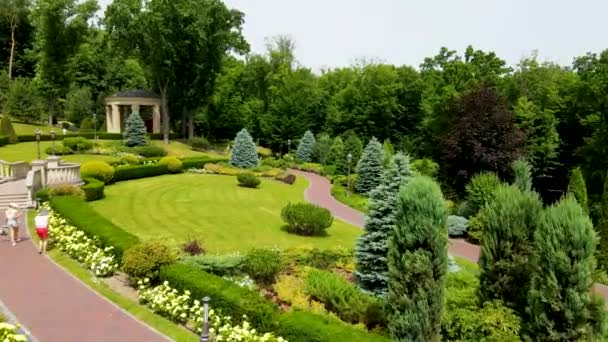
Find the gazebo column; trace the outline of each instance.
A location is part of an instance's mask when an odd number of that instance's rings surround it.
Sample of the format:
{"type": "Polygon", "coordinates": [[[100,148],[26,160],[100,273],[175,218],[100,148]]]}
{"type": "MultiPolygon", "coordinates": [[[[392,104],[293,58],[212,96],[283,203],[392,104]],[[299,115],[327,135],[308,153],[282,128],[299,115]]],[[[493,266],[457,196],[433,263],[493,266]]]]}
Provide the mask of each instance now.
{"type": "Polygon", "coordinates": [[[154,105],[153,108],[153,134],[157,134],[161,132],[161,121],[160,106],[158,105],[154,105]]]}
{"type": "Polygon", "coordinates": [[[108,132],[111,133],[121,133],[121,122],[119,105],[115,104],[111,104],[112,118],[112,128],[108,127],[108,132]]]}
{"type": "Polygon", "coordinates": [[[106,113],[106,131],[109,132],[110,132],[113,126],[113,121],[112,110],[110,105],[106,105],[105,107],[106,113]]]}

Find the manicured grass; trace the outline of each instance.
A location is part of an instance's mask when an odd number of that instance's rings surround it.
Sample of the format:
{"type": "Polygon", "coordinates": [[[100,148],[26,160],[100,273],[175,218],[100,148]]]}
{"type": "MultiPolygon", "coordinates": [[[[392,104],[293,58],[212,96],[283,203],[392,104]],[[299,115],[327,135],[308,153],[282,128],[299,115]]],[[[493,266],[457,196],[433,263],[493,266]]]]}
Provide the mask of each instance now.
{"type": "MultiPolygon", "coordinates": [[[[37,142],[22,142],[24,143],[12,144],[0,147],[0,160],[4,160],[9,162],[22,161],[31,161],[37,159],[37,142]]],[[[112,161],[116,159],[115,157],[104,155],[78,154],[62,156],[62,160],[70,162],[76,162],[81,163],[92,160],[112,161]]],[[[52,141],[41,141],[40,143],[41,157],[44,159],[48,157],[44,151],[46,148],[52,146],[52,141]]],[[[61,141],[56,141],[55,144],[60,147],[61,141]]]]}
{"type": "Polygon", "coordinates": [[[333,184],[331,190],[332,196],[337,200],[342,203],[352,208],[364,213],[368,213],[368,199],[360,194],[356,194],[352,192],[347,195],[346,191],[346,187],[337,184],[333,184]]]}
{"type": "Polygon", "coordinates": [[[171,141],[166,146],[162,140],[153,140],[150,144],[162,147],[168,152],[168,155],[179,157],[196,157],[203,156],[218,157],[223,156],[214,152],[201,152],[192,150],[191,146],[188,145],[180,141],[171,141]]]}
{"type": "Polygon", "coordinates": [[[304,201],[303,194],[308,182],[303,178],[299,177],[293,186],[270,180],[263,180],[259,189],[238,187],[236,177],[215,175],[181,174],[162,176],[125,182],[105,187],[105,199],[89,203],[93,208],[119,226],[143,239],[158,239],[174,245],[179,245],[190,237],[200,238],[209,252],[245,251],[254,247],[307,247],[330,248],[339,246],[352,247],[357,236],[361,234],[361,230],[336,219],[331,227],[327,230],[329,236],[319,237],[306,237],[290,234],[282,230],[283,223],[280,217],[281,210],[287,203],[304,201]]]}
{"type": "MultiPolygon", "coordinates": [[[[15,131],[17,135],[31,135],[35,134],[36,130],[39,129],[44,133],[42,134],[49,134],[51,127],[50,127],[46,125],[39,125],[29,124],[17,123],[13,122],[12,124],[15,131]]],[[[57,134],[61,134],[61,129],[54,128],[57,133],[57,134]]]]}
{"type": "MultiPolygon", "coordinates": [[[[119,294],[97,278],[90,272],[64,254],[57,250],[52,250],[48,252],[48,256],[52,259],[69,273],[79,279],[95,291],[112,302],[131,314],[138,319],[152,327],[175,341],[192,342],[198,341],[198,337],[194,334],[166,319],[154,313],[144,306],[119,294]]],[[[29,224],[29,232],[37,245],[38,239],[34,229],[34,223],[35,211],[30,211],[28,216],[29,224]]]]}

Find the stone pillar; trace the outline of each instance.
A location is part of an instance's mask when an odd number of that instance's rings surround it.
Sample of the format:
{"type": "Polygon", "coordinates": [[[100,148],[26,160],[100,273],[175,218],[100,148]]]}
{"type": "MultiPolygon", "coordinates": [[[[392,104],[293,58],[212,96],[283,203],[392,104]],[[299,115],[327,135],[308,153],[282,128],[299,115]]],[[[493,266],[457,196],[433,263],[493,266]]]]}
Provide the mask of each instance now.
{"type": "Polygon", "coordinates": [[[50,156],[47,158],[48,162],[47,167],[50,168],[58,168],[60,165],[61,156],[50,156]]]}
{"type": "Polygon", "coordinates": [[[111,133],[121,133],[121,125],[120,110],[118,105],[116,104],[112,104],[111,106],[112,118],[112,125],[111,129],[108,125],[108,132],[111,133]]]}
{"type": "Polygon", "coordinates": [[[140,105],[138,104],[133,104],[132,103],[131,108],[132,113],[135,112],[140,113],[140,105]]]}
{"type": "Polygon", "coordinates": [[[41,174],[42,187],[45,188],[47,184],[47,169],[46,171],[47,165],[47,161],[45,160],[35,160],[31,162],[32,170],[33,171],[40,170],[41,174]]]}
{"type": "Polygon", "coordinates": [[[110,132],[113,125],[112,107],[108,105],[105,106],[106,112],[106,131],[109,132],[110,132]]]}
{"type": "Polygon", "coordinates": [[[153,108],[153,134],[157,134],[161,133],[161,121],[160,106],[158,105],[154,105],[153,108]]]}

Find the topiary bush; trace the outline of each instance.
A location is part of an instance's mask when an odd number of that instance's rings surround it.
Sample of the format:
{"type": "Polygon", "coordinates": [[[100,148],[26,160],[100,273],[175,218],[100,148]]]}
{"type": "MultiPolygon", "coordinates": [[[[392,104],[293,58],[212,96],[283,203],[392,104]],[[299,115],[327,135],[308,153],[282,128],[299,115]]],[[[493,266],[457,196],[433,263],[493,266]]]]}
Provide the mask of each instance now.
{"type": "Polygon", "coordinates": [[[473,176],[469,184],[466,185],[466,189],[467,197],[466,197],[468,208],[470,211],[471,215],[475,215],[487,203],[492,199],[495,191],[501,183],[497,175],[492,172],[482,172],[473,176]]]}
{"type": "Polygon", "coordinates": [[[108,163],[101,161],[89,161],[81,165],[81,178],[92,178],[97,179],[107,184],[111,181],[114,175],[114,169],[108,163]]]}
{"type": "Polygon", "coordinates": [[[8,137],[8,139],[10,143],[14,143],[18,142],[18,138],[11,121],[8,115],[4,114],[2,117],[2,120],[0,120],[0,135],[3,136],[8,137]]]}
{"type": "Polygon", "coordinates": [[[251,250],[244,259],[243,270],[253,279],[257,282],[263,285],[269,285],[273,284],[277,276],[282,270],[284,265],[279,251],[270,249],[257,248],[251,250]]]}
{"type": "Polygon", "coordinates": [[[333,222],[333,217],[327,209],[308,203],[290,203],[282,209],[281,216],[283,220],[287,225],[286,227],[287,231],[298,235],[311,236],[316,236],[325,235],[325,230],[330,227],[333,222]]]}
{"type": "Polygon", "coordinates": [[[468,220],[464,217],[453,215],[449,215],[447,219],[447,223],[448,233],[450,237],[461,237],[467,233],[468,224],[468,220]]]}
{"type": "Polygon", "coordinates": [[[48,190],[49,197],[72,196],[81,198],[85,198],[85,192],[76,185],[66,184],[61,184],[63,185],[49,186],[48,190]]]}
{"type": "Polygon", "coordinates": [[[138,146],[142,146],[146,145],[146,129],[145,124],[138,112],[132,112],[127,119],[125,124],[124,139],[124,144],[129,147],[138,146]]]}
{"type": "Polygon", "coordinates": [[[52,147],[54,146],[50,146],[45,149],[45,153],[48,155],[54,155],[58,156],[67,155],[73,154],[74,152],[72,149],[66,146],[58,146],[52,147]]]}
{"type": "Polygon", "coordinates": [[[253,188],[257,188],[260,184],[261,183],[260,179],[253,174],[248,172],[244,172],[237,175],[237,177],[238,185],[242,187],[253,188]]]}
{"type": "Polygon", "coordinates": [[[252,137],[246,129],[243,129],[237,133],[231,155],[230,160],[230,164],[237,167],[242,168],[252,168],[258,166],[259,161],[255,144],[252,137]]]}
{"type": "Polygon", "coordinates": [[[174,252],[167,246],[157,241],[150,241],[135,245],[127,250],[123,255],[122,264],[123,271],[133,280],[137,280],[147,278],[153,280],[157,278],[161,267],[167,265],[173,264],[177,260],[174,252]]]}
{"type": "Polygon", "coordinates": [[[140,146],[133,148],[132,152],[133,151],[137,154],[141,156],[146,158],[157,157],[162,157],[167,155],[167,151],[163,148],[158,146],[152,145],[147,145],[145,146],[140,146]]]}
{"type": "Polygon", "coordinates": [[[180,173],[182,170],[182,162],[176,157],[172,156],[168,156],[161,159],[158,163],[160,165],[166,165],[167,168],[170,173],[180,173]]]}
{"type": "Polygon", "coordinates": [[[204,151],[208,150],[211,146],[210,142],[204,137],[200,136],[202,137],[195,137],[190,140],[190,144],[193,150],[204,151]]]}
{"type": "Polygon", "coordinates": [[[97,179],[93,178],[85,178],[82,180],[86,183],[80,187],[84,192],[84,197],[86,201],[93,201],[104,198],[104,188],[105,186],[103,182],[97,179]]]}
{"type": "Polygon", "coordinates": [[[83,137],[66,137],[68,138],[64,138],[62,142],[63,146],[68,148],[74,151],[83,152],[90,150],[93,148],[93,142],[83,137]]]}

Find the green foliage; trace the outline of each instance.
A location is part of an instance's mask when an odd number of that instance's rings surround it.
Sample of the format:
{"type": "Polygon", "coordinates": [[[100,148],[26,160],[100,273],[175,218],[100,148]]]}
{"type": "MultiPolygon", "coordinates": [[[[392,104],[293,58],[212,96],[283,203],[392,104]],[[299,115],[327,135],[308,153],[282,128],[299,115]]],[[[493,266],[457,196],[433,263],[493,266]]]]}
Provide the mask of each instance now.
{"type": "Polygon", "coordinates": [[[304,134],[304,136],[300,139],[296,153],[296,157],[298,161],[303,162],[312,162],[313,160],[314,147],[316,142],[314,136],[310,130],[307,130],[304,134]]]}
{"type": "Polygon", "coordinates": [[[327,164],[330,162],[332,143],[333,143],[331,138],[328,134],[324,133],[317,138],[314,148],[314,161],[323,164],[327,164]]]}
{"type": "Polygon", "coordinates": [[[10,140],[8,136],[0,135],[0,147],[4,146],[10,143],[10,140]]]}
{"type": "Polygon", "coordinates": [[[124,137],[124,144],[129,147],[138,146],[144,146],[147,144],[146,137],[146,129],[145,124],[138,112],[132,112],[128,117],[125,124],[124,137]]]}
{"type": "Polygon", "coordinates": [[[286,224],[286,230],[291,233],[307,236],[321,236],[326,234],[326,229],[330,227],[333,222],[333,217],[329,210],[309,203],[290,203],[282,209],[281,217],[286,224]]]}
{"type": "Polygon", "coordinates": [[[132,246],[124,254],[122,260],[122,269],[131,279],[135,281],[146,278],[153,280],[157,279],[161,267],[173,264],[177,259],[175,254],[170,248],[158,241],[149,241],[132,246]]]}
{"type": "Polygon", "coordinates": [[[220,276],[231,276],[240,274],[242,271],[245,258],[239,254],[229,254],[225,255],[203,255],[185,258],[182,262],[187,265],[195,267],[203,271],[211,273],[220,276]]]}
{"type": "Polygon", "coordinates": [[[239,286],[229,281],[203,271],[193,266],[181,264],[174,264],[169,266],[162,268],[160,274],[160,279],[169,282],[171,286],[181,291],[187,290],[191,292],[193,298],[201,298],[208,296],[213,299],[213,305],[214,309],[219,310],[224,314],[232,317],[237,320],[246,315],[249,322],[257,329],[261,331],[274,331],[279,317],[279,312],[277,308],[274,304],[258,294],[258,293],[239,286]]]}
{"type": "Polygon", "coordinates": [[[387,264],[388,242],[391,232],[396,222],[397,197],[400,187],[407,182],[412,175],[409,162],[409,157],[398,152],[392,159],[388,168],[382,176],[380,185],[371,191],[369,201],[369,211],[366,218],[364,234],[359,237],[356,244],[355,257],[357,268],[355,275],[358,286],[364,290],[379,296],[385,296],[388,290],[388,268],[387,264]]]}
{"type": "Polygon", "coordinates": [[[275,177],[275,179],[282,182],[287,184],[292,185],[294,184],[296,180],[296,176],[290,173],[285,172],[275,177]]]}
{"type": "Polygon", "coordinates": [[[439,165],[431,159],[423,158],[425,159],[415,159],[411,165],[413,170],[419,173],[419,174],[434,178],[437,174],[439,170],[439,165]]]}
{"type": "Polygon", "coordinates": [[[606,271],[608,271],[608,174],[607,172],[604,182],[604,186],[600,206],[600,211],[599,220],[597,228],[600,236],[600,242],[599,246],[600,248],[598,258],[599,265],[606,271]]]}
{"type": "Polygon", "coordinates": [[[448,235],[451,237],[459,237],[465,235],[467,232],[468,224],[468,220],[464,217],[452,215],[447,216],[447,225],[448,235]]]}
{"type": "Polygon", "coordinates": [[[333,141],[330,151],[329,157],[327,163],[331,164],[336,166],[336,174],[346,174],[347,170],[342,168],[345,166],[339,162],[343,159],[345,154],[344,145],[343,141],[341,137],[336,137],[333,141]]]}
{"type": "Polygon", "coordinates": [[[246,172],[245,172],[237,174],[237,179],[239,186],[250,188],[258,188],[261,182],[261,180],[256,176],[252,173],[246,172]]]}
{"type": "Polygon", "coordinates": [[[368,198],[360,194],[354,193],[354,182],[350,184],[351,190],[347,194],[347,186],[339,183],[334,183],[331,189],[331,193],[334,198],[340,202],[352,208],[367,214],[368,208],[368,198]]]}
{"type": "Polygon", "coordinates": [[[256,150],[256,146],[251,136],[247,130],[243,128],[236,136],[230,159],[230,164],[237,167],[242,168],[252,168],[258,166],[259,162],[256,150]]]}
{"type": "Polygon", "coordinates": [[[93,142],[83,137],[78,136],[80,137],[68,137],[64,138],[62,142],[63,146],[68,148],[72,150],[73,151],[77,151],[81,153],[92,149],[93,147],[93,142]]]}
{"type": "Polygon", "coordinates": [[[447,270],[447,236],[446,225],[447,211],[439,185],[426,176],[415,176],[399,192],[397,203],[396,224],[389,241],[388,262],[388,283],[389,287],[388,302],[390,306],[389,329],[394,339],[398,341],[439,341],[447,270]]]}
{"type": "Polygon", "coordinates": [[[357,172],[358,176],[355,188],[358,193],[366,194],[375,188],[380,183],[383,171],[383,153],[382,146],[377,139],[372,138],[364,150],[360,160],[357,165],[357,172]]]}
{"type": "Polygon", "coordinates": [[[165,165],[170,173],[179,173],[182,171],[183,165],[181,161],[176,157],[172,156],[166,156],[168,157],[164,157],[157,163],[160,165],[165,165]]]}
{"type": "Polygon", "coordinates": [[[8,115],[5,114],[0,121],[0,135],[2,135],[6,137],[8,137],[10,143],[15,143],[18,141],[17,136],[14,129],[10,119],[8,115]]]}
{"type": "Polygon", "coordinates": [[[167,155],[167,151],[163,148],[159,146],[151,145],[148,145],[144,146],[138,146],[133,148],[132,150],[137,154],[141,156],[146,158],[157,157],[162,157],[167,155]]]}
{"type": "Polygon", "coordinates": [[[595,268],[595,250],[598,240],[591,221],[573,198],[567,197],[545,211],[534,237],[536,250],[534,270],[527,302],[528,319],[524,320],[522,327],[522,336],[527,340],[560,341],[587,341],[602,340],[606,331],[604,301],[592,295],[592,274],[595,268]]]}
{"type": "Polygon", "coordinates": [[[59,145],[61,146],[50,146],[45,149],[45,153],[48,155],[60,155],[58,156],[65,155],[69,155],[74,153],[74,152],[71,148],[64,146],[59,145]]]}
{"type": "Polygon", "coordinates": [[[473,216],[478,212],[488,203],[492,200],[495,191],[501,183],[495,173],[489,172],[482,172],[474,176],[466,187],[467,198],[466,198],[469,211],[473,216]]]}
{"type": "Polygon", "coordinates": [[[93,123],[91,118],[85,117],[81,122],[80,126],[80,130],[84,132],[89,131],[93,129],[93,123]]]}
{"type": "Polygon", "coordinates": [[[67,184],[63,184],[61,185],[57,185],[49,187],[48,193],[49,197],[72,196],[80,198],[84,198],[85,194],[82,189],[80,189],[77,185],[67,184]]]}
{"type": "Polygon", "coordinates": [[[522,191],[514,186],[502,185],[496,189],[493,198],[479,213],[478,218],[483,230],[483,237],[479,261],[480,271],[480,280],[479,297],[481,303],[497,300],[502,300],[506,305],[515,309],[523,314],[532,271],[530,259],[534,252],[534,248],[532,244],[533,235],[537,228],[539,216],[542,210],[542,204],[537,194],[530,191],[522,191]]]}
{"type": "Polygon", "coordinates": [[[348,174],[348,169],[350,166],[350,172],[352,173],[356,172],[357,163],[361,157],[363,149],[363,143],[356,134],[352,130],[346,134],[346,138],[344,142],[344,151],[342,157],[336,164],[337,169],[341,170],[345,170],[344,174],[348,174]],[[348,157],[349,152],[351,155],[351,160],[349,164],[348,157]]]}
{"type": "Polygon", "coordinates": [[[352,259],[352,251],[343,248],[323,249],[314,248],[312,249],[295,248],[285,251],[283,254],[288,263],[297,265],[314,267],[314,268],[327,270],[332,269],[338,266],[338,264],[344,264],[350,262],[352,259]]]}
{"type": "Polygon", "coordinates": [[[248,252],[243,264],[243,270],[253,279],[257,282],[264,285],[269,285],[273,284],[277,276],[282,270],[284,266],[282,260],[280,251],[269,249],[256,248],[248,252]]]}
{"type": "Polygon", "coordinates": [[[113,182],[117,182],[136,179],[151,177],[168,174],[169,172],[167,165],[155,164],[149,165],[135,165],[123,166],[115,169],[114,175],[112,179],[113,182]]]}
{"type": "Polygon", "coordinates": [[[51,207],[72,224],[91,238],[97,238],[106,247],[113,247],[113,253],[120,259],[125,251],[140,241],[137,237],[116,226],[89,206],[82,198],[74,197],[57,197],[50,200],[51,207]]]}
{"type": "Polygon", "coordinates": [[[94,105],[93,96],[90,88],[85,86],[86,87],[76,87],[71,89],[67,94],[65,101],[65,107],[64,112],[67,120],[74,123],[81,122],[81,130],[90,129],[94,127],[90,117],[93,112],[94,105]],[[89,123],[85,127],[85,120],[89,123]]]}
{"type": "Polygon", "coordinates": [[[310,269],[305,276],[304,285],[305,291],[311,298],[324,304],[326,309],[334,313],[343,320],[350,323],[357,323],[366,321],[366,311],[373,299],[365,295],[353,284],[334,272],[315,269],[310,269]]]}
{"type": "Polygon", "coordinates": [[[104,198],[104,188],[105,186],[103,182],[98,180],[94,178],[82,178],[85,184],[80,187],[84,192],[84,197],[87,202],[96,200],[104,198]]]}
{"type": "Polygon", "coordinates": [[[191,139],[190,139],[189,143],[195,151],[196,150],[205,151],[209,149],[211,145],[207,138],[206,138],[202,136],[200,137],[195,137],[191,139]]]}
{"type": "Polygon", "coordinates": [[[588,200],[586,183],[582,173],[581,169],[577,167],[571,171],[571,173],[567,191],[568,194],[573,196],[579,204],[585,213],[589,214],[588,200]]]}
{"type": "Polygon", "coordinates": [[[389,166],[391,160],[395,153],[395,151],[390,139],[385,139],[383,143],[383,158],[384,162],[383,164],[385,168],[389,166]]]}
{"type": "Polygon", "coordinates": [[[516,159],[512,164],[512,169],[514,174],[514,178],[513,185],[520,189],[522,191],[532,191],[532,166],[524,159],[516,159]]]}
{"type": "Polygon", "coordinates": [[[4,112],[14,119],[23,122],[30,123],[39,121],[43,117],[44,109],[44,100],[40,95],[38,90],[35,86],[33,81],[25,78],[16,78],[10,82],[6,94],[6,100],[3,108],[4,112]]]}
{"type": "Polygon", "coordinates": [[[115,171],[108,163],[101,161],[90,161],[81,165],[81,170],[80,168],[82,178],[92,178],[100,180],[106,184],[110,183],[113,179],[115,171]]]}

